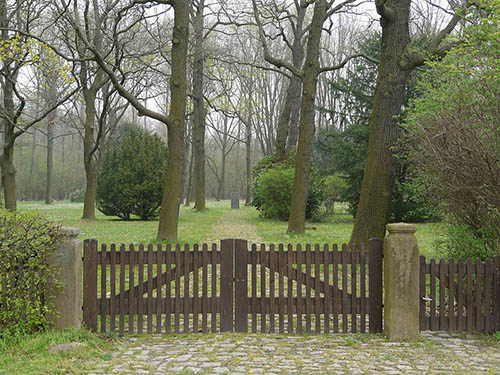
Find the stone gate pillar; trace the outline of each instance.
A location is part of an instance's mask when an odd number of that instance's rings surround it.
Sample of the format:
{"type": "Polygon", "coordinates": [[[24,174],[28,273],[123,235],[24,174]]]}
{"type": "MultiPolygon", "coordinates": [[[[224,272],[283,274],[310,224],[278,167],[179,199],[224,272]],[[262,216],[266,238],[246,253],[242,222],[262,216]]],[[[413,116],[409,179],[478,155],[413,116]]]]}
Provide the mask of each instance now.
{"type": "Polygon", "coordinates": [[[416,339],[419,335],[419,258],[416,237],[415,238],[416,225],[401,223],[387,225],[388,234],[384,241],[384,312],[384,332],[390,340],[416,339]]]}
{"type": "Polygon", "coordinates": [[[80,234],[80,228],[68,227],[61,227],[63,238],[56,250],[49,259],[49,264],[56,267],[57,271],[55,277],[63,285],[63,289],[53,294],[52,301],[57,316],[53,316],[49,317],[56,328],[80,328],[82,319],[83,294],[82,293],[83,282],[82,241],[76,237],[80,234]]]}

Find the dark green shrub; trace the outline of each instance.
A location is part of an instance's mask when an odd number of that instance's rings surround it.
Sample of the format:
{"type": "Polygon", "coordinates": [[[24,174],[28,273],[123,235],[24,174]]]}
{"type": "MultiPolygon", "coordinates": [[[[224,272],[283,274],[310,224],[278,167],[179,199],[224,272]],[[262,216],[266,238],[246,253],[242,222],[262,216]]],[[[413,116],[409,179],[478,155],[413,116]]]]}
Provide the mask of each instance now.
{"type": "MultiPolygon", "coordinates": [[[[254,197],[253,204],[264,218],[273,218],[283,220],[287,220],[290,214],[291,198],[293,189],[295,168],[287,167],[281,164],[276,164],[274,167],[265,169],[258,174],[258,178],[254,179],[254,197]]],[[[323,194],[321,188],[321,180],[313,174],[311,177],[311,182],[306,207],[306,220],[316,216],[323,199],[323,194]]]]}
{"type": "Polygon", "coordinates": [[[56,288],[58,284],[53,277],[55,270],[47,264],[48,258],[54,251],[60,238],[59,228],[34,213],[15,213],[5,210],[0,210],[0,335],[21,332],[29,333],[45,329],[50,325],[47,319],[47,313],[53,313],[47,295],[47,287],[56,288]]]}
{"type": "Polygon", "coordinates": [[[133,214],[145,220],[153,218],[158,215],[162,197],[162,192],[165,176],[167,153],[167,147],[160,137],[152,135],[134,126],[129,128],[118,144],[110,148],[104,155],[99,168],[98,177],[97,202],[98,209],[106,215],[114,215],[128,221],[133,214]]]}

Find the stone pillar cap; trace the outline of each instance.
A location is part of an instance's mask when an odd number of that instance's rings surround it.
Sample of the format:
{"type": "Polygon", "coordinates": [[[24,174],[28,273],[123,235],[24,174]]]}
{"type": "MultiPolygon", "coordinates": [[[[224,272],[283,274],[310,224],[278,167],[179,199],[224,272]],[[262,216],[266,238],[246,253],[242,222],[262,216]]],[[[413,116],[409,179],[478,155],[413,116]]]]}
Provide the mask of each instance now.
{"type": "Polygon", "coordinates": [[[60,228],[62,235],[67,236],[71,236],[75,237],[79,235],[80,233],[80,228],[76,227],[63,226],[60,228]]]}
{"type": "Polygon", "coordinates": [[[386,225],[386,229],[391,233],[415,233],[418,227],[414,224],[402,223],[392,223],[386,225]]]}

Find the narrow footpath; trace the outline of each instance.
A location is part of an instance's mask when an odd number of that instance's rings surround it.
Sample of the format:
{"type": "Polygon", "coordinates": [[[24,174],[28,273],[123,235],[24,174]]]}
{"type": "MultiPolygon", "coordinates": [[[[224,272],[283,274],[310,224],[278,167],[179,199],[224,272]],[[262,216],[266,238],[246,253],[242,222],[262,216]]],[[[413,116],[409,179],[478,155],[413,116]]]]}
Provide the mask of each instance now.
{"type": "Polygon", "coordinates": [[[251,243],[261,243],[263,239],[259,238],[257,226],[253,222],[252,211],[247,208],[243,207],[239,209],[226,210],[222,216],[216,221],[212,228],[209,239],[207,241],[208,243],[221,241],[221,239],[232,238],[244,239],[249,241],[251,243]]]}

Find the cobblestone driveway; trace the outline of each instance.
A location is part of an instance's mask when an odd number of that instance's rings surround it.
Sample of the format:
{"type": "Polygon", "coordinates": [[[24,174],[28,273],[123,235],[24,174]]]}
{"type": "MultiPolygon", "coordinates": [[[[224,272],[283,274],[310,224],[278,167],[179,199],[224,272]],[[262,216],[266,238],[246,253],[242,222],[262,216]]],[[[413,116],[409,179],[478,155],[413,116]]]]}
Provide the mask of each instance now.
{"type": "Polygon", "coordinates": [[[232,334],[216,335],[156,336],[129,337],[119,340],[109,361],[95,362],[95,369],[89,374],[273,374],[473,374],[477,373],[500,374],[500,349],[498,345],[488,346],[484,341],[460,335],[436,334],[424,333],[419,341],[407,343],[390,343],[380,336],[372,335],[334,335],[312,336],[232,334]]]}

